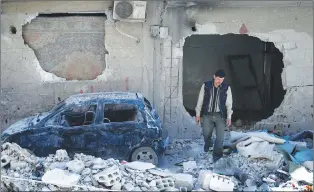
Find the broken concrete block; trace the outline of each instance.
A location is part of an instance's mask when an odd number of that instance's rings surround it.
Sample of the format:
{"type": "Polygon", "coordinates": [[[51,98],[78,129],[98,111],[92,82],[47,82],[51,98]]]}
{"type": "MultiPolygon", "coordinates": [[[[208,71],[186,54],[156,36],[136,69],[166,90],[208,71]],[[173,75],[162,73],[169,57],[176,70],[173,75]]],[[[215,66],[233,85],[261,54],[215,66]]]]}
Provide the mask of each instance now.
{"type": "Polygon", "coordinates": [[[18,170],[26,168],[28,164],[26,162],[20,161],[11,161],[10,164],[10,168],[14,170],[20,169],[18,170]]]}
{"type": "Polygon", "coordinates": [[[55,159],[58,161],[65,161],[69,159],[69,158],[68,154],[66,150],[61,149],[56,151],[55,159]]]}
{"type": "Polygon", "coordinates": [[[247,187],[256,186],[256,182],[252,179],[250,179],[250,178],[246,180],[245,183],[245,184],[247,187]]]}
{"type": "Polygon", "coordinates": [[[41,191],[52,191],[47,187],[43,187],[41,191]]]}
{"type": "Polygon", "coordinates": [[[91,176],[87,176],[84,178],[84,182],[89,182],[93,180],[89,177],[91,176]]]}
{"type": "Polygon", "coordinates": [[[148,169],[156,168],[154,167],[156,166],[151,163],[142,162],[138,161],[136,161],[129,163],[125,164],[126,167],[136,170],[145,171],[148,169]]]}
{"type": "Polygon", "coordinates": [[[123,186],[127,191],[131,191],[135,188],[133,184],[131,183],[127,183],[123,186]]]}
{"type": "Polygon", "coordinates": [[[121,180],[121,175],[120,170],[115,166],[113,166],[95,175],[94,176],[94,177],[98,183],[102,184],[109,187],[109,186],[113,186],[116,182],[120,182],[121,180]]]}
{"type": "Polygon", "coordinates": [[[67,164],[64,162],[54,162],[48,167],[51,169],[56,169],[54,168],[62,169],[63,169],[63,170],[67,168],[67,164]]]}
{"type": "Polygon", "coordinates": [[[10,163],[11,160],[9,156],[7,155],[1,155],[1,167],[3,167],[10,163]]]}
{"type": "Polygon", "coordinates": [[[67,165],[68,169],[75,173],[80,174],[83,170],[85,167],[84,162],[80,160],[74,159],[76,160],[73,160],[67,163],[67,165]]]}
{"type": "Polygon", "coordinates": [[[193,173],[197,168],[197,166],[196,161],[186,161],[188,162],[183,162],[183,172],[187,173],[190,172],[188,173],[193,173]]]}
{"type": "Polygon", "coordinates": [[[48,188],[52,191],[58,191],[58,188],[52,185],[48,185],[48,188]]]}
{"type": "Polygon", "coordinates": [[[105,160],[104,162],[104,160],[100,158],[96,158],[93,162],[94,166],[93,164],[93,169],[102,169],[107,167],[108,166],[106,162],[105,160]]]}
{"type": "Polygon", "coordinates": [[[82,172],[81,174],[83,175],[87,175],[91,173],[92,170],[89,168],[85,168],[82,172]]]}
{"type": "Polygon", "coordinates": [[[52,169],[54,170],[50,170],[45,173],[42,178],[42,181],[53,184],[58,185],[64,186],[75,185],[77,184],[80,178],[80,175],[73,173],[69,173],[68,171],[59,169],[52,169]]]}
{"type": "Polygon", "coordinates": [[[168,177],[172,175],[172,173],[171,172],[163,171],[156,169],[148,169],[147,171],[152,174],[155,175],[157,175],[163,177],[168,177]]]}
{"type": "Polygon", "coordinates": [[[180,174],[174,174],[173,177],[175,180],[175,184],[176,188],[185,187],[186,187],[188,191],[191,191],[194,185],[194,183],[193,176],[189,174],[184,174],[178,173],[180,174]]]}
{"type": "Polygon", "coordinates": [[[171,187],[175,187],[175,182],[173,178],[169,177],[167,178],[163,178],[154,180],[156,184],[156,188],[160,191],[164,191],[167,188],[171,187]]]}
{"type": "Polygon", "coordinates": [[[114,183],[114,185],[110,188],[113,190],[119,190],[120,192],[122,185],[122,184],[118,182],[114,183]]]}
{"type": "Polygon", "coordinates": [[[150,187],[156,187],[156,180],[152,180],[149,184],[150,187]]]}

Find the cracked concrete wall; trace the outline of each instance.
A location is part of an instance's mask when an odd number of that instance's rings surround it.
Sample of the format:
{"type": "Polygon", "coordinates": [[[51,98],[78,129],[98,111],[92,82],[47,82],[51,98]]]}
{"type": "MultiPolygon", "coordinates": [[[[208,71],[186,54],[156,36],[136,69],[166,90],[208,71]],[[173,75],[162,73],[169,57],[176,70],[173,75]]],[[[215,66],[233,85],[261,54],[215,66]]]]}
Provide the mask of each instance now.
{"type": "Polygon", "coordinates": [[[44,2],[2,2],[1,29],[1,39],[2,43],[1,50],[1,107],[5,110],[1,110],[0,115],[1,119],[0,126],[1,130],[7,127],[18,120],[38,112],[46,111],[54,105],[60,100],[64,99],[70,95],[85,92],[112,91],[125,91],[142,92],[150,101],[153,97],[151,91],[153,82],[152,77],[154,64],[156,59],[152,57],[154,48],[154,43],[149,33],[143,33],[143,31],[149,31],[149,26],[159,23],[158,10],[155,9],[159,2],[154,2],[147,6],[147,17],[149,18],[146,23],[133,23],[113,22],[111,16],[112,1],[87,1],[68,2],[62,1],[48,1],[44,2]],[[33,50],[27,45],[25,45],[22,36],[22,26],[30,22],[40,13],[61,13],[63,12],[105,12],[107,16],[105,23],[105,28],[104,45],[109,53],[105,57],[106,68],[101,75],[97,76],[95,80],[75,81],[77,80],[67,81],[52,74],[44,71],[35,55],[33,50]],[[10,26],[15,26],[17,30],[16,34],[10,34],[10,26]]]}
{"type": "Polygon", "coordinates": [[[161,92],[162,103],[166,116],[165,125],[168,129],[170,135],[176,136],[182,138],[198,138],[201,132],[200,128],[185,110],[183,106],[182,89],[182,71],[183,47],[185,38],[193,34],[226,34],[228,33],[239,34],[241,25],[245,24],[248,30],[248,35],[257,37],[264,41],[274,42],[275,46],[283,53],[285,67],[282,74],[283,85],[287,92],[281,105],[277,108],[272,116],[257,123],[255,128],[271,128],[275,126],[279,127],[288,132],[293,132],[303,129],[312,129],[313,123],[313,45],[313,12],[312,7],[302,7],[238,8],[214,7],[214,8],[194,6],[187,10],[184,8],[168,8],[167,14],[164,19],[165,26],[169,26],[169,38],[163,42],[163,54],[162,83],[165,91],[161,92]],[[196,22],[197,31],[193,32],[188,24],[192,21],[196,22]],[[179,74],[177,77],[172,74],[179,74]]]}

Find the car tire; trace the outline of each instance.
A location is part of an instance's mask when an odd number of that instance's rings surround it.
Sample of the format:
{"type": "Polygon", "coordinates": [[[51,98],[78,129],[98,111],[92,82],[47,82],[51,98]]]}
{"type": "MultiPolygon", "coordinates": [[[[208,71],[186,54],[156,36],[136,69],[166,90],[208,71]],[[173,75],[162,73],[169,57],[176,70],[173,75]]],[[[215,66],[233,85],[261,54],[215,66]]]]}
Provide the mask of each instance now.
{"type": "Polygon", "coordinates": [[[158,164],[158,157],[155,151],[150,147],[141,147],[134,150],[131,156],[131,161],[139,161],[144,162],[151,163],[157,166],[158,164]]]}

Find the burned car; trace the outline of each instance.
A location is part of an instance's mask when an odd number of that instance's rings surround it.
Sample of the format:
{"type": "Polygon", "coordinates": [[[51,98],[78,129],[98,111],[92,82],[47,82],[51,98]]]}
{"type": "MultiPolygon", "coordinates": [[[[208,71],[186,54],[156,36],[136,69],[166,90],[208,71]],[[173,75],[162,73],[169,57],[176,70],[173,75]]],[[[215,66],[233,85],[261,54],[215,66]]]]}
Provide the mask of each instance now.
{"type": "Polygon", "coordinates": [[[158,164],[158,158],[165,150],[168,144],[169,138],[166,133],[162,128],[160,119],[157,113],[148,100],[141,93],[119,92],[101,92],[99,93],[90,93],[73,95],[58,104],[48,112],[40,113],[17,122],[6,129],[2,134],[2,142],[13,142],[41,157],[53,154],[59,149],[65,149],[71,157],[75,153],[82,153],[103,158],[113,158],[121,160],[150,162],[156,165],[158,164]]]}

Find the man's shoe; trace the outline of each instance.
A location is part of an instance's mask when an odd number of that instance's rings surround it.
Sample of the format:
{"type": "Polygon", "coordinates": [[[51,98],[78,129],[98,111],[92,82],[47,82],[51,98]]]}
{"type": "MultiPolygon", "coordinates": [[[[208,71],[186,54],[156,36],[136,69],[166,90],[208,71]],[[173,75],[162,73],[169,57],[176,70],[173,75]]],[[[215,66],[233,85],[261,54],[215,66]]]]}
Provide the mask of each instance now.
{"type": "Polygon", "coordinates": [[[204,152],[208,152],[209,151],[210,143],[209,142],[205,142],[204,148],[204,152]]]}

